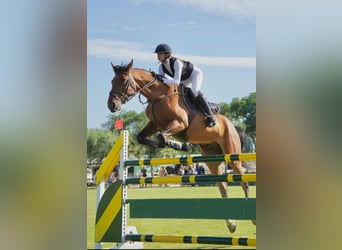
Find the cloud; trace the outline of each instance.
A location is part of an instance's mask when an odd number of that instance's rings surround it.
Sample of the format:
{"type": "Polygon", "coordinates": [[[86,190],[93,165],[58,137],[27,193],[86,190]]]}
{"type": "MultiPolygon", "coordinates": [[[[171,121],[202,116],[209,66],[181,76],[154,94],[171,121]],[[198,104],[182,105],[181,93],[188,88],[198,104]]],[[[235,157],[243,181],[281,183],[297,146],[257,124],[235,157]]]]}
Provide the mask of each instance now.
{"type": "Polygon", "coordinates": [[[187,58],[196,64],[201,65],[211,66],[232,67],[256,67],[256,58],[254,57],[218,57],[198,56],[193,56],[187,55],[181,56],[181,55],[178,57],[183,58],[187,58]]]}
{"type": "Polygon", "coordinates": [[[239,18],[254,18],[256,15],[256,0],[171,0],[173,1],[165,0],[131,0],[137,4],[144,4],[147,2],[151,2],[155,4],[166,4],[179,5],[187,7],[191,7],[199,8],[204,11],[208,12],[231,15],[232,17],[239,18]]]}
{"type": "Polygon", "coordinates": [[[133,58],[137,58],[143,61],[155,61],[155,55],[152,54],[152,49],[149,51],[147,51],[147,48],[138,43],[119,41],[115,40],[99,39],[90,39],[87,43],[87,52],[88,56],[92,56],[100,58],[108,58],[118,60],[129,60],[133,58]]]}
{"type": "Polygon", "coordinates": [[[186,5],[198,7],[205,11],[210,12],[228,14],[232,15],[236,17],[240,17],[245,18],[254,17],[256,13],[256,0],[209,0],[211,1],[205,0],[175,0],[171,3],[178,3],[182,5],[186,5]]]}
{"type": "MultiPolygon", "coordinates": [[[[88,44],[87,53],[89,57],[106,58],[121,61],[127,61],[133,58],[137,60],[152,63],[156,63],[156,57],[153,53],[153,48],[148,47],[138,43],[129,42],[113,40],[101,39],[89,39],[88,44]]],[[[256,57],[213,57],[207,56],[185,55],[178,55],[174,55],[193,62],[198,65],[214,66],[227,67],[256,67],[256,57]]]]}

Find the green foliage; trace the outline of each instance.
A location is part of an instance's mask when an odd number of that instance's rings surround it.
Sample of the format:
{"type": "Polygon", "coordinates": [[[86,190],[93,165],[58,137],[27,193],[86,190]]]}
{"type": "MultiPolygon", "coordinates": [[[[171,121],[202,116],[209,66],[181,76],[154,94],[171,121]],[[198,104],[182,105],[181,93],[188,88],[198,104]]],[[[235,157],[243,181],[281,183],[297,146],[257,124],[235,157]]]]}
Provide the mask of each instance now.
{"type": "Polygon", "coordinates": [[[247,134],[254,138],[256,137],[256,92],[252,92],[249,96],[241,98],[242,99],[237,98],[233,98],[230,104],[224,103],[220,103],[221,113],[225,115],[236,125],[241,127],[245,130],[247,134]]]}
{"type": "Polygon", "coordinates": [[[89,129],[87,132],[87,156],[89,161],[94,161],[101,162],[103,158],[105,158],[117,139],[118,136],[107,130],[93,129],[89,129]]]}
{"type": "Polygon", "coordinates": [[[123,111],[117,114],[112,114],[108,116],[108,120],[101,125],[104,130],[111,131],[118,137],[121,131],[114,130],[114,125],[116,120],[123,119],[123,129],[129,131],[129,156],[133,158],[137,158],[144,157],[145,154],[149,155],[152,153],[151,149],[139,144],[136,139],[137,134],[141,131],[146,124],[147,124],[148,120],[144,112],[138,114],[134,111],[123,111]]]}
{"type": "Polygon", "coordinates": [[[145,113],[143,112],[139,114],[136,113],[138,112],[132,111],[123,111],[117,114],[110,114],[107,121],[101,125],[103,129],[107,130],[114,131],[114,124],[116,120],[121,119],[124,121],[124,129],[129,130],[137,130],[142,121],[143,122],[147,123],[147,119],[145,113]]]}
{"type": "Polygon", "coordinates": [[[229,116],[231,112],[230,109],[230,105],[226,103],[219,103],[220,109],[220,113],[226,115],[227,117],[229,116]]]}

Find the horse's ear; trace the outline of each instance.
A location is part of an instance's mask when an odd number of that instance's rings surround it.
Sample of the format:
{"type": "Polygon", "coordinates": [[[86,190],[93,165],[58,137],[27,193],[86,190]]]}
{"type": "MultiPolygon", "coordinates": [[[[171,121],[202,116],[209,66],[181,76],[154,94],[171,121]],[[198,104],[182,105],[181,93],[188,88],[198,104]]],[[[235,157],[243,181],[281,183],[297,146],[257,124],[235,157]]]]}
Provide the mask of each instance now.
{"type": "Polygon", "coordinates": [[[119,67],[114,65],[111,63],[113,69],[115,73],[117,73],[119,69],[119,67]]]}
{"type": "Polygon", "coordinates": [[[126,70],[127,72],[132,68],[133,64],[133,57],[128,65],[127,64],[126,70]]]}

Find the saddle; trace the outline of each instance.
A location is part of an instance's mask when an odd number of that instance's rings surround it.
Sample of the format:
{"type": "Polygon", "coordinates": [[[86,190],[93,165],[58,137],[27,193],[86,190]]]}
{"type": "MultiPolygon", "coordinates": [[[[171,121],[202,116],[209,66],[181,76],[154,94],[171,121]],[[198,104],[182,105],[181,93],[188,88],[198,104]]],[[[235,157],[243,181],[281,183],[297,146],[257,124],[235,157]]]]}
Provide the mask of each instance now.
{"type": "MultiPolygon", "coordinates": [[[[180,84],[180,92],[182,95],[184,102],[186,106],[191,112],[192,113],[199,114],[203,114],[202,110],[201,110],[196,101],[196,98],[193,93],[191,89],[187,87],[184,84],[180,84]]],[[[208,102],[209,108],[212,110],[213,114],[216,114],[220,112],[220,108],[218,104],[214,103],[208,102]]]]}

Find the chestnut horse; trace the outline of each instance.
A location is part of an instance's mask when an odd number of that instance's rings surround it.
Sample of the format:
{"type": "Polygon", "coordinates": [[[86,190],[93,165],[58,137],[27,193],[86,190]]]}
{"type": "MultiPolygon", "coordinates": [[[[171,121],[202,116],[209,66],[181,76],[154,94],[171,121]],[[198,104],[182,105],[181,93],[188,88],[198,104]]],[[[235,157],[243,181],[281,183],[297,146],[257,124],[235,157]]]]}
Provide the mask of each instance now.
{"type": "MultiPolygon", "coordinates": [[[[229,154],[237,154],[241,153],[241,145],[240,138],[236,129],[232,123],[223,114],[216,114],[216,125],[212,127],[206,127],[205,120],[203,114],[194,114],[186,107],[182,96],[180,92],[180,86],[168,85],[157,80],[150,71],[133,68],[133,58],[128,65],[122,65],[118,66],[111,64],[115,73],[112,83],[112,88],[110,92],[107,104],[111,112],[121,111],[122,104],[128,101],[137,94],[145,96],[148,102],[146,112],[149,122],[138,135],[137,139],[139,143],[155,147],[161,147],[168,146],[178,150],[182,150],[186,151],[190,149],[190,143],[199,145],[201,150],[202,155],[229,154]],[[158,133],[159,133],[156,141],[146,138],[158,133]],[[168,140],[168,136],[172,136],[183,143],[168,140]]],[[[218,163],[212,162],[207,164],[211,174],[222,174],[222,168],[218,167],[223,163],[218,163]]],[[[233,161],[231,164],[233,171],[238,174],[243,174],[244,171],[241,165],[241,161],[233,161]]],[[[227,182],[217,183],[222,197],[228,197],[227,186],[227,182]]],[[[236,229],[236,224],[235,220],[226,220],[227,227],[232,234],[236,229]]],[[[247,199],[249,195],[247,182],[241,183],[247,199]]]]}

